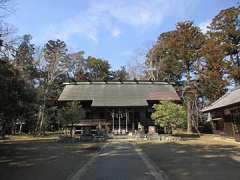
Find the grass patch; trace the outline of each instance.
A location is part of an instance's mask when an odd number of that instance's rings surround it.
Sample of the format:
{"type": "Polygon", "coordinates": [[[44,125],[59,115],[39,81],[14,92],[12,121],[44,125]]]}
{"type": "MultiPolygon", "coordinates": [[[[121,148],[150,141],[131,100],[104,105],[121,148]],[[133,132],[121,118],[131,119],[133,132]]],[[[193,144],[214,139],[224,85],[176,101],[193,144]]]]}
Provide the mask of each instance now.
{"type": "Polygon", "coordinates": [[[22,135],[8,135],[6,136],[2,139],[0,139],[0,143],[3,142],[7,142],[22,141],[31,141],[46,140],[54,140],[58,139],[58,135],[54,134],[44,135],[30,135],[24,134],[22,135]]]}
{"type": "Polygon", "coordinates": [[[184,133],[174,133],[176,134],[172,134],[172,136],[184,138],[200,138],[200,135],[196,133],[190,133],[192,134],[184,133]]]}

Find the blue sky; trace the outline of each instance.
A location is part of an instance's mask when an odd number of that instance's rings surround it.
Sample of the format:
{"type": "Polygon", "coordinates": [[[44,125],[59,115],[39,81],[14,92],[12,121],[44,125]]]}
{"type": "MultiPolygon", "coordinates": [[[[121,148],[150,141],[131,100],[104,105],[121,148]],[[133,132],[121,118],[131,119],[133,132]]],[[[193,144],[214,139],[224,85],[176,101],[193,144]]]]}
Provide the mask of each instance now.
{"type": "Polygon", "coordinates": [[[86,56],[90,55],[105,59],[109,61],[113,69],[123,66],[136,59],[136,54],[143,52],[156,40],[160,33],[173,29],[178,21],[189,20],[193,20],[195,24],[200,26],[204,32],[212,18],[222,9],[237,5],[237,0],[13,0],[15,6],[16,12],[9,16],[7,21],[17,29],[17,35],[30,34],[33,36],[33,42],[38,45],[43,45],[47,40],[59,38],[67,43],[70,52],[76,52],[81,50],[85,51],[86,56]]]}

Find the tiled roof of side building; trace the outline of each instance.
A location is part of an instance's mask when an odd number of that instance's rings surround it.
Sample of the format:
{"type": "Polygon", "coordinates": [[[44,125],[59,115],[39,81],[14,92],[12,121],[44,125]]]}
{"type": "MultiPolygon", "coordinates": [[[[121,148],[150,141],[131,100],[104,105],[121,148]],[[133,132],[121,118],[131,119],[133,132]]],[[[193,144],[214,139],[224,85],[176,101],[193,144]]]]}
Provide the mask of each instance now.
{"type": "Polygon", "coordinates": [[[240,86],[237,87],[232,90],[228,92],[217,100],[208,106],[202,109],[202,112],[208,112],[213,110],[222,108],[232,105],[239,103],[240,103],[240,86]]]}

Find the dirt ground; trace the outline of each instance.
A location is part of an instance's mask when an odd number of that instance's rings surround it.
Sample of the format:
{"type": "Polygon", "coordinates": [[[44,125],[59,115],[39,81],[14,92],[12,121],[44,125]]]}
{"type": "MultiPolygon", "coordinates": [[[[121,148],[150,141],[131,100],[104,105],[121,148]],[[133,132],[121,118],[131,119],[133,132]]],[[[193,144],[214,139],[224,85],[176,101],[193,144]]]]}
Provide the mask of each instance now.
{"type": "Polygon", "coordinates": [[[236,143],[232,141],[228,141],[219,139],[212,136],[205,135],[200,138],[194,138],[175,143],[169,143],[151,142],[143,143],[139,144],[147,155],[154,163],[157,167],[165,173],[169,179],[174,180],[227,180],[240,180],[240,143],[236,143]]]}
{"type": "Polygon", "coordinates": [[[56,140],[38,140],[36,141],[26,141],[4,142],[0,143],[0,168],[1,180],[42,180],[50,180],[54,179],[61,180],[66,179],[72,175],[77,170],[91,157],[100,150],[101,143],[64,143],[56,142],[56,140]]]}
{"type": "Polygon", "coordinates": [[[8,135],[4,137],[6,138],[0,138],[0,143],[12,142],[21,141],[32,141],[47,140],[55,140],[59,139],[59,135],[55,134],[51,135],[51,134],[49,135],[40,136],[26,135],[8,135]]]}

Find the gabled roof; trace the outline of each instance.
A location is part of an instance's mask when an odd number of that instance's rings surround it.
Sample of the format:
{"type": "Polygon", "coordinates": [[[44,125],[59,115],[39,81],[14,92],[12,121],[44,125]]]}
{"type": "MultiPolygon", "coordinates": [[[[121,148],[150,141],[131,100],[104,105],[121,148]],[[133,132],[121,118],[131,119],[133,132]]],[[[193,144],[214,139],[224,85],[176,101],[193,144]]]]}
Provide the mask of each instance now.
{"type": "Polygon", "coordinates": [[[214,102],[208,106],[202,109],[201,111],[203,112],[207,112],[217,109],[223,108],[227,106],[233,105],[239,103],[240,103],[240,86],[237,87],[224,95],[214,102]]]}
{"type": "Polygon", "coordinates": [[[127,81],[125,82],[85,82],[69,83],[65,83],[64,89],[59,98],[59,101],[72,101],[76,100],[83,101],[87,100],[92,101],[92,106],[102,107],[106,106],[109,107],[132,106],[148,106],[147,100],[166,100],[179,101],[180,99],[173,86],[167,83],[163,82],[136,81],[127,81]]]}

